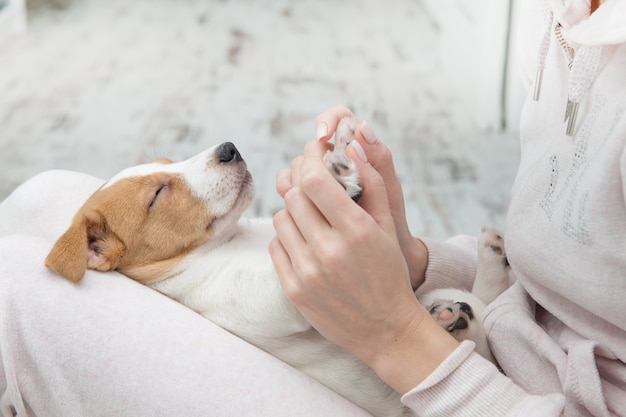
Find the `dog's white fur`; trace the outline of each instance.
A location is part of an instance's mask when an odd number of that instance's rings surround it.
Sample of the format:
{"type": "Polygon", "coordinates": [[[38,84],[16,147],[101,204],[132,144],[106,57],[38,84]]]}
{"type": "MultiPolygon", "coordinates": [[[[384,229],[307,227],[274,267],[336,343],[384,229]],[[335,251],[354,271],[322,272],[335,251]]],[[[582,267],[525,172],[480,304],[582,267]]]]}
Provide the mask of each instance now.
{"type": "Polygon", "coordinates": [[[409,416],[413,413],[401,404],[398,394],[379,379],[371,369],[347,352],[327,340],[314,330],[286,298],[279,283],[267,250],[274,231],[270,219],[248,220],[239,218],[253,198],[253,184],[245,163],[231,143],[216,146],[188,160],[179,163],[163,160],[126,169],[114,177],[90,197],[76,214],[70,227],[57,241],[46,259],[46,265],[61,275],[78,282],[87,268],[105,271],[115,269],[163,293],[189,307],[220,326],[297,368],[376,416],[409,416]]]}

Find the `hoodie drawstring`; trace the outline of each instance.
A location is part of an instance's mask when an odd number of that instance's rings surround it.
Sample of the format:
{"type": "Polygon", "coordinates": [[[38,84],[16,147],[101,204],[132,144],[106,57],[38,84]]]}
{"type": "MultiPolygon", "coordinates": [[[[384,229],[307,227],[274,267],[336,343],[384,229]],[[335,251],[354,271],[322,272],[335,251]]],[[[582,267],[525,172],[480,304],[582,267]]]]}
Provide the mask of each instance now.
{"type": "Polygon", "coordinates": [[[581,45],[575,50],[567,43],[561,32],[560,24],[554,24],[554,16],[549,6],[547,6],[544,21],[544,30],[540,45],[537,63],[537,69],[533,95],[533,100],[539,101],[544,68],[550,45],[553,26],[556,37],[567,59],[570,70],[570,76],[568,82],[568,95],[565,114],[566,130],[566,136],[572,136],[575,129],[579,106],[589,90],[598,72],[602,51],[602,46],[581,45]]]}
{"type": "Polygon", "coordinates": [[[551,10],[547,5],[544,16],[544,31],[540,45],[537,61],[537,70],[534,88],[533,100],[538,101],[540,96],[541,84],[543,80],[543,72],[545,67],[545,63],[550,44],[550,38],[553,22],[553,15],[551,10]]]}

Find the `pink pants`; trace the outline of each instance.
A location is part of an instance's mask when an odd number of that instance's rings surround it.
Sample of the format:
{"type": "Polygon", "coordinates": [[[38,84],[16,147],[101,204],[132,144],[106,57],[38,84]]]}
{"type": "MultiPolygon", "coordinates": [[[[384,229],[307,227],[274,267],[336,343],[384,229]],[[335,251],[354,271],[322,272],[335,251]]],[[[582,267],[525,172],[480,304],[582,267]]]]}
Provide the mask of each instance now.
{"type": "Polygon", "coordinates": [[[77,285],[55,275],[44,267],[44,259],[55,240],[68,226],[71,217],[83,200],[98,187],[101,181],[81,174],[53,170],[34,177],[0,204],[0,416],[275,416],[368,416],[365,412],[289,366],[216,326],[196,313],[158,293],[117,273],[100,273],[89,271],[82,282],[77,285]]]}

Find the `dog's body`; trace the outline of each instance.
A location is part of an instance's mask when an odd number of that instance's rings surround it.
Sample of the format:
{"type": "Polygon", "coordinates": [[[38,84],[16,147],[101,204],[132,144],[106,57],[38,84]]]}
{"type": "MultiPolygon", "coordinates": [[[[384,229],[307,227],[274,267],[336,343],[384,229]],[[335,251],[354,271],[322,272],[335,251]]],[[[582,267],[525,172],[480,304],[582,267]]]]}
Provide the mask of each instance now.
{"type": "Polygon", "coordinates": [[[327,340],[316,331],[311,326],[289,302],[284,295],[267,251],[268,243],[275,233],[271,221],[265,219],[245,220],[239,221],[231,238],[221,246],[207,250],[198,250],[189,255],[188,259],[175,277],[147,283],[153,288],[177,300],[222,327],[295,367],[377,416],[394,416],[411,415],[402,405],[397,394],[379,379],[373,371],[349,353],[327,340]]]}
{"type": "MultiPolygon", "coordinates": [[[[70,227],[57,241],[46,260],[46,265],[61,275],[78,282],[87,268],[106,271],[115,269],[167,295],[201,314],[213,322],[297,368],[376,416],[409,416],[413,413],[402,405],[396,392],[380,380],[372,370],[349,353],[327,340],[311,327],[284,295],[267,250],[274,231],[270,220],[243,220],[239,217],[253,199],[253,185],[244,161],[230,142],[212,148],[186,161],[175,163],[164,160],[124,170],[109,181],[89,198],[76,215],[70,227]]],[[[444,327],[455,330],[460,315],[453,306],[447,311],[453,315],[430,310],[444,327]]],[[[465,314],[469,326],[482,328],[481,324],[465,314]]],[[[502,274],[502,268],[491,268],[486,275],[502,274]]],[[[485,246],[488,255],[496,252],[485,246]]]]}

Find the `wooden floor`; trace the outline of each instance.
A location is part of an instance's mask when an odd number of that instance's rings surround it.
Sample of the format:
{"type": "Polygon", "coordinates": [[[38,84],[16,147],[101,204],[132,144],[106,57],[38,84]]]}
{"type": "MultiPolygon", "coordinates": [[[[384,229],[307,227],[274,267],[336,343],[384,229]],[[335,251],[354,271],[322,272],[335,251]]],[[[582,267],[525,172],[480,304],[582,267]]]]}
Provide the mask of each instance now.
{"type": "Polygon", "coordinates": [[[315,114],[338,103],[350,106],[359,117],[367,120],[391,149],[404,186],[409,224],[416,235],[444,238],[457,233],[475,234],[483,223],[504,228],[505,214],[519,154],[517,134],[477,132],[440,66],[437,27],[417,0],[341,2],[310,0],[213,0],[209,1],[43,0],[29,3],[29,31],[14,42],[0,45],[0,200],[28,177],[51,168],[78,170],[105,178],[125,167],[162,156],[180,160],[221,141],[233,141],[244,155],[257,185],[257,197],[249,215],[269,216],[282,205],[274,190],[274,176],[313,138],[315,114]]]}

